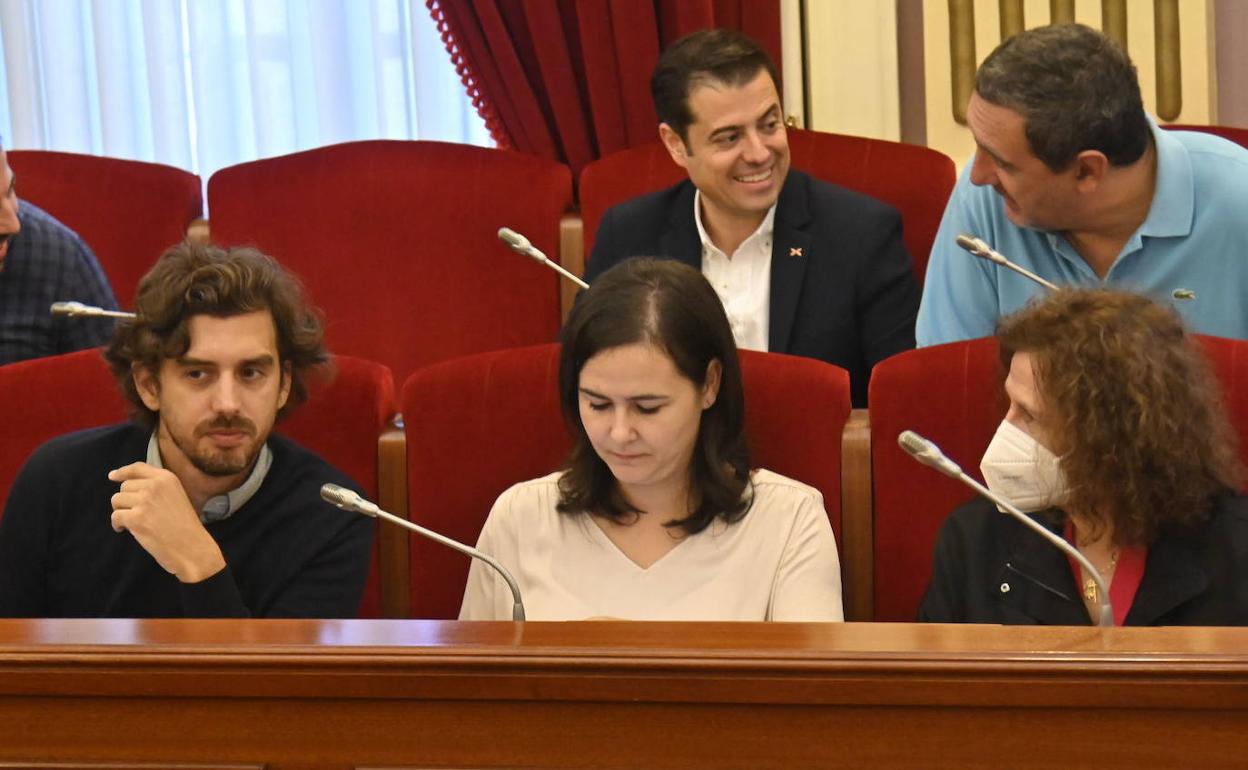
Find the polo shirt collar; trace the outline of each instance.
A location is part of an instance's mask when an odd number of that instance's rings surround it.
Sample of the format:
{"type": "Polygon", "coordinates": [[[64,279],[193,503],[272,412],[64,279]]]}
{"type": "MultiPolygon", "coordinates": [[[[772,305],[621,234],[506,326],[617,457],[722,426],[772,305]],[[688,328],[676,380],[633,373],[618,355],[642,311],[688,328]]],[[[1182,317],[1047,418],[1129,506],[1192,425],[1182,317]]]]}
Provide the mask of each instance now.
{"type": "MultiPolygon", "coordinates": [[[[228,518],[250,500],[259,489],[272,465],[272,453],[266,441],[263,446],[250,474],[239,487],[224,494],[208,498],[198,516],[203,524],[210,524],[228,518]]],[[[157,431],[153,431],[149,440],[146,460],[147,464],[160,469],[164,468],[159,451],[157,431]]]]}
{"type": "Polygon", "coordinates": [[[1139,236],[1162,237],[1183,237],[1191,234],[1193,225],[1195,192],[1192,165],[1187,150],[1178,139],[1159,127],[1151,114],[1148,118],[1156,150],[1157,162],[1155,191],[1148,215],[1138,230],[1139,236]]]}

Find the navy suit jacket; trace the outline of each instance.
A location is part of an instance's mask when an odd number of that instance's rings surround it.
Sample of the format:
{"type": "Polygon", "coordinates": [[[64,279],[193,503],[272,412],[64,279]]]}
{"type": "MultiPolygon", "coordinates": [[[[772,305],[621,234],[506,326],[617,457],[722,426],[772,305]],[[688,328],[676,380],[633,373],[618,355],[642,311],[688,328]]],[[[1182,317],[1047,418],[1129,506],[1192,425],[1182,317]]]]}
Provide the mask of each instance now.
{"type": "MultiPolygon", "coordinates": [[[[791,169],[779,197],[774,223],[769,320],[769,347],[771,351],[811,357],[845,368],[850,373],[853,406],[866,407],[867,386],[872,366],[884,358],[914,347],[914,328],[920,293],[902,237],[901,219],[894,207],[791,169]]],[[[644,256],[678,259],[701,271],[701,244],[694,216],[695,186],[687,179],[670,188],[634,198],[608,210],[601,221],[585,275],[588,282],[626,258],[644,256]]]]}

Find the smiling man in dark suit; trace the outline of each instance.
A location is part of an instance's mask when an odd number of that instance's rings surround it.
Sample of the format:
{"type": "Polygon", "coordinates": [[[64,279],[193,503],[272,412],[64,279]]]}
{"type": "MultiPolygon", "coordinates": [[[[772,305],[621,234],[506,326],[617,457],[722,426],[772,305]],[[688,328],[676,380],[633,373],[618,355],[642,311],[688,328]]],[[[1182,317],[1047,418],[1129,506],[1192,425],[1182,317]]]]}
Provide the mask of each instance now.
{"type": "Polygon", "coordinates": [[[895,209],[877,200],[790,170],[790,156],[773,63],[754,40],[727,30],[704,30],[682,38],[663,52],[650,82],[662,139],[673,159],[690,177],[673,187],[635,198],[605,212],[585,274],[588,281],[630,256],[654,256],[678,259],[702,270],[724,303],[739,347],[815,357],[850,371],[854,406],[865,406],[870,368],[886,357],[914,347],[914,326],[920,293],[902,237],[901,218],[895,209]]]}

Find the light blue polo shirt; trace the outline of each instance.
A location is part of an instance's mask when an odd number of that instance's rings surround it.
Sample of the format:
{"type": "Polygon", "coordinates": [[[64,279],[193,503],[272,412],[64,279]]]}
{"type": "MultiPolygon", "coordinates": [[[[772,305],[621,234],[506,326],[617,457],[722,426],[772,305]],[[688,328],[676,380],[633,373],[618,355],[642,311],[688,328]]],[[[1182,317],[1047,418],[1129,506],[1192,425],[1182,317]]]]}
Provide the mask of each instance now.
{"type": "MultiPolygon", "coordinates": [[[[1155,196],[1146,219],[1124,247],[1102,283],[1139,292],[1174,306],[1194,332],[1248,340],[1248,150],[1224,139],[1204,133],[1160,130],[1150,118],[1158,159],[1155,196]]],[[[970,163],[957,181],[930,255],[915,336],[919,347],[993,335],[998,318],[1021,308],[1028,300],[1046,290],[1025,277],[966,252],[955,244],[956,235],[966,233],[982,238],[1007,258],[1058,285],[1103,285],[1091,268],[1061,234],[1017,227],[1007,219],[1002,198],[989,186],[978,187],[969,182],[970,163]]]]}

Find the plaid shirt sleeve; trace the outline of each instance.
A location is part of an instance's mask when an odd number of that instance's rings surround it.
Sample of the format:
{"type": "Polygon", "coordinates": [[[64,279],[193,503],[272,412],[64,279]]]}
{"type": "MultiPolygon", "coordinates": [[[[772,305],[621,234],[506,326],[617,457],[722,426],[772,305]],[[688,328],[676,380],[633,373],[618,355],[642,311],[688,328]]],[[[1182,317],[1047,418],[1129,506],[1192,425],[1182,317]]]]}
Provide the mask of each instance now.
{"type": "Polygon", "coordinates": [[[111,339],[114,323],[112,319],[53,317],[48,309],[53,302],[74,300],[116,310],[116,301],[108,281],[94,254],[78,236],[44,211],[23,200],[19,212],[22,229],[12,240],[0,274],[0,364],[104,345],[111,339]]]}
{"type": "MultiPolygon", "coordinates": [[[[112,310],[119,309],[110,284],[93,252],[79,237],[71,232],[72,238],[66,245],[66,252],[63,266],[60,295],[69,299],[112,310]]],[[[106,345],[111,340],[115,323],[114,319],[68,318],[57,318],[63,325],[58,340],[58,352],[67,352],[106,345]]]]}

